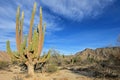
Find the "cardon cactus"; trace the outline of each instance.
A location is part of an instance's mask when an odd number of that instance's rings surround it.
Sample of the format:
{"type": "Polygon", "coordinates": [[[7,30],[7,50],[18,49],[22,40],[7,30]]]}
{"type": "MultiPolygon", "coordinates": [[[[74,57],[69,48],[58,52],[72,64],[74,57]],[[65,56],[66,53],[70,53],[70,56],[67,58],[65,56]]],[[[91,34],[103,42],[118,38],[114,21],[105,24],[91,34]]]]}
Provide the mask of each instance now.
{"type": "Polygon", "coordinates": [[[14,52],[14,55],[10,48],[10,43],[11,42],[7,41],[7,53],[11,56],[12,60],[14,57],[15,59],[20,61],[26,64],[28,68],[27,67],[28,71],[29,76],[30,75],[34,75],[34,65],[37,64],[46,62],[50,56],[50,51],[49,49],[48,54],[41,58],[42,57],[40,57],[44,41],[45,30],[46,26],[45,23],[43,26],[42,21],[42,9],[40,6],[40,21],[37,27],[38,28],[33,30],[34,20],[34,18],[36,10],[36,3],[34,3],[34,8],[33,6],[32,14],[30,22],[30,26],[28,36],[29,37],[25,36],[23,38],[23,30],[24,16],[24,12],[22,12],[21,18],[20,15],[20,7],[17,8],[16,21],[16,44],[18,56],[17,54],[16,56],[14,52]]]}

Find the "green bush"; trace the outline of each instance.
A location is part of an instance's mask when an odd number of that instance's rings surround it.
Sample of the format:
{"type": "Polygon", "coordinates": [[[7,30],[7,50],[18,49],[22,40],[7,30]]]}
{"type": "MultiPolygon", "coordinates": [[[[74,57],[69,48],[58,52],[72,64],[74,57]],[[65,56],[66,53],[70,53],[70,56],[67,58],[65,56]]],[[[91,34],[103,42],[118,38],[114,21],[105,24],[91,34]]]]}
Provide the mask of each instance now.
{"type": "Polygon", "coordinates": [[[91,57],[88,57],[87,60],[91,63],[95,62],[95,59],[91,57]]]}
{"type": "Polygon", "coordinates": [[[58,67],[57,66],[53,64],[49,64],[46,68],[46,72],[48,72],[52,73],[57,71],[58,69],[58,67]]]}
{"type": "Polygon", "coordinates": [[[81,61],[81,57],[80,56],[76,56],[74,57],[70,60],[71,64],[79,64],[81,61]]]}
{"type": "Polygon", "coordinates": [[[79,63],[81,61],[81,57],[80,56],[76,56],[75,58],[74,56],[74,63],[79,63]]]}

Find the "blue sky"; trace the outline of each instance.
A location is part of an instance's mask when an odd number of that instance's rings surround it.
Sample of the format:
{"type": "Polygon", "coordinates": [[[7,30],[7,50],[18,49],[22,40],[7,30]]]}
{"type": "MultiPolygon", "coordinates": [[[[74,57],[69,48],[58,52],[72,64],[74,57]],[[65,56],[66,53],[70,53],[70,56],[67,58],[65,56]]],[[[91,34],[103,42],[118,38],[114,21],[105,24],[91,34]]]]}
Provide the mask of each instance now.
{"type": "Polygon", "coordinates": [[[37,11],[35,17],[35,21],[34,25],[37,25],[39,21],[39,9],[41,5],[43,9],[43,22],[47,23],[47,28],[45,38],[45,42],[44,46],[43,51],[46,51],[51,48],[59,50],[62,54],[73,54],[77,52],[86,48],[93,48],[93,49],[101,47],[105,47],[111,45],[113,46],[117,44],[116,43],[117,38],[120,33],[120,0],[4,0],[0,0],[0,50],[5,50],[6,48],[6,41],[10,39],[12,49],[16,51],[15,36],[15,26],[16,12],[17,6],[20,6],[22,12],[22,9],[25,13],[24,32],[24,34],[27,34],[28,32],[31,15],[31,12],[33,7],[33,3],[36,1],[37,3],[37,11]]]}

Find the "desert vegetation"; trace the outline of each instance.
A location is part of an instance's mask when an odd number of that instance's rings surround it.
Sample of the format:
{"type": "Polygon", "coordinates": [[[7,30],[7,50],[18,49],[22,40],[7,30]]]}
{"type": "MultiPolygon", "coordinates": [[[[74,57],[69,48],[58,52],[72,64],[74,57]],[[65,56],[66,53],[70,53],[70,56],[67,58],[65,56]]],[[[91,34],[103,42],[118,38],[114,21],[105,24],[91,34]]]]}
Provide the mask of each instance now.
{"type": "Polygon", "coordinates": [[[120,47],[111,47],[107,48],[98,48],[94,50],[88,48],[82,51],[78,52],[74,55],[64,55],[64,56],[59,53],[59,51],[51,49],[51,55],[49,59],[49,61],[48,59],[43,67],[42,72],[41,71],[41,67],[39,67],[41,63],[37,66],[39,68],[34,68],[35,72],[34,77],[32,78],[31,79],[29,75],[23,76],[27,73],[27,69],[26,67],[23,71],[22,69],[26,66],[23,66],[23,64],[19,65],[17,64],[13,64],[13,63],[8,65],[8,62],[1,62],[0,66],[0,70],[3,70],[13,74],[13,75],[16,74],[18,75],[12,77],[13,80],[34,79],[39,80],[43,79],[46,80],[56,79],[57,80],[79,80],[83,79],[90,80],[119,80],[120,77],[119,72],[120,74],[119,68],[120,70],[120,59],[119,57],[120,47]],[[21,68],[20,69],[20,70],[17,69],[21,68]]]}

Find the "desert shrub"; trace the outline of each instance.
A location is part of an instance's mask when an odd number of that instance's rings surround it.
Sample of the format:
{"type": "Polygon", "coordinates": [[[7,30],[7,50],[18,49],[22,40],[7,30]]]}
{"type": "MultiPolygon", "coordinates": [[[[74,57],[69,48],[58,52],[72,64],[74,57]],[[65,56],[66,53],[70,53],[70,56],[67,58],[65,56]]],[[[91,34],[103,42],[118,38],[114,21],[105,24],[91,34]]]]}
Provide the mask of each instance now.
{"type": "Polygon", "coordinates": [[[81,61],[81,57],[79,56],[75,56],[70,59],[70,64],[79,64],[81,61]]]}
{"type": "Polygon", "coordinates": [[[57,71],[58,69],[58,67],[56,65],[52,64],[48,65],[46,68],[46,72],[48,72],[52,73],[57,71]]]}
{"type": "Polygon", "coordinates": [[[8,62],[2,61],[0,61],[0,69],[4,69],[4,68],[8,67],[9,63],[8,65],[8,62]]]}
{"type": "Polygon", "coordinates": [[[81,61],[81,57],[80,56],[76,56],[75,58],[74,56],[74,63],[79,63],[81,61]]]}
{"type": "Polygon", "coordinates": [[[95,62],[94,58],[92,57],[88,57],[87,60],[91,63],[95,62]]]}
{"type": "Polygon", "coordinates": [[[52,49],[51,52],[51,56],[48,62],[46,63],[49,64],[53,64],[59,66],[61,66],[63,62],[62,59],[63,58],[61,54],[60,56],[60,52],[54,49],[52,49]]]}
{"type": "Polygon", "coordinates": [[[118,66],[117,65],[119,66],[120,64],[120,59],[118,57],[111,55],[109,55],[109,59],[108,60],[110,64],[118,66]]]}
{"type": "Polygon", "coordinates": [[[67,65],[71,64],[71,60],[68,60],[64,59],[63,64],[63,65],[67,65]]]}

